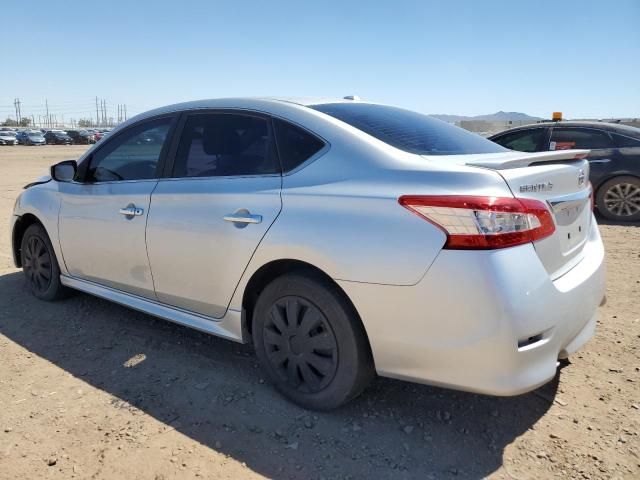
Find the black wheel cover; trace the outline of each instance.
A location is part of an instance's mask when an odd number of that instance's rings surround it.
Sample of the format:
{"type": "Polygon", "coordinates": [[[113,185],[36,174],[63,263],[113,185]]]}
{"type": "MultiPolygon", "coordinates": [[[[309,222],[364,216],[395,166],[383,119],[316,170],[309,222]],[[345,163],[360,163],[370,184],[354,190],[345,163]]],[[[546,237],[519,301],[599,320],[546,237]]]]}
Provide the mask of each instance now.
{"type": "Polygon", "coordinates": [[[303,298],[295,296],[288,296],[278,299],[271,307],[264,322],[263,339],[266,355],[271,367],[281,379],[300,392],[315,393],[326,387],[334,378],[338,363],[338,349],[334,333],[323,313],[315,305],[303,298]]]}
{"type": "Polygon", "coordinates": [[[25,251],[22,252],[23,258],[23,268],[32,289],[39,293],[47,291],[51,284],[52,276],[52,269],[51,256],[44,241],[39,237],[35,235],[28,238],[25,251]]]}

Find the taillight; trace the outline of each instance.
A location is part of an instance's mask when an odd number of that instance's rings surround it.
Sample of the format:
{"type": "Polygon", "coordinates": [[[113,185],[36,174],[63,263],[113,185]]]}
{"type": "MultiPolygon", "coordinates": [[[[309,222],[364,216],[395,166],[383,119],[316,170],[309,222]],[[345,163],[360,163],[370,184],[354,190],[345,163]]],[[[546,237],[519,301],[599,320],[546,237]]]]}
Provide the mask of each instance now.
{"type": "Polygon", "coordinates": [[[444,248],[453,249],[495,249],[515,246],[542,239],[552,234],[556,229],[550,212],[544,203],[538,200],[479,196],[419,196],[407,195],[399,198],[399,203],[409,210],[430,222],[445,232],[448,238],[444,248]]]}

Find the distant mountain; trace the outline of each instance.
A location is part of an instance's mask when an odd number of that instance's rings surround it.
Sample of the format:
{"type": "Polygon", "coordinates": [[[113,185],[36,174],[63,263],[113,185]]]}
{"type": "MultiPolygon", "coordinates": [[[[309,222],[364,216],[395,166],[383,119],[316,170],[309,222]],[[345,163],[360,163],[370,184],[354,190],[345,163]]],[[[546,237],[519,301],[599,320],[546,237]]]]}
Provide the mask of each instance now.
{"type": "Polygon", "coordinates": [[[472,120],[495,121],[499,122],[512,121],[525,121],[536,122],[542,118],[530,116],[524,113],[518,112],[508,112],[500,111],[492,114],[473,116],[466,116],[443,114],[431,114],[432,117],[451,123],[463,120],[472,120]]]}

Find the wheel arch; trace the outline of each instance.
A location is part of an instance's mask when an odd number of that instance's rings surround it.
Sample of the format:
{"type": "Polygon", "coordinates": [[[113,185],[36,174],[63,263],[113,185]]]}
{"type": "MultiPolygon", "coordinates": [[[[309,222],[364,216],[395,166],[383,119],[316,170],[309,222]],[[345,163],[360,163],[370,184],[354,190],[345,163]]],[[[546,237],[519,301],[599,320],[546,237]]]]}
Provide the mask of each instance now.
{"type": "Polygon", "coordinates": [[[611,180],[619,177],[623,177],[627,176],[636,178],[636,179],[640,180],[640,174],[624,170],[622,171],[616,171],[600,179],[594,187],[595,192],[598,192],[603,185],[607,182],[611,180]]]}
{"type": "Polygon", "coordinates": [[[332,285],[344,298],[348,303],[352,311],[363,330],[369,352],[372,353],[371,347],[366,328],[355,306],[345,291],[329,275],[319,268],[311,264],[304,261],[292,259],[280,259],[273,260],[263,265],[254,272],[244,288],[242,299],[242,330],[246,335],[248,339],[251,335],[253,312],[258,298],[260,294],[268,284],[277,278],[283,275],[294,272],[311,272],[321,277],[332,285]]]}
{"type": "Polygon", "coordinates": [[[14,225],[12,233],[12,241],[13,257],[15,266],[19,268],[22,267],[21,246],[23,236],[28,227],[34,224],[40,224],[46,232],[46,228],[41,220],[35,215],[31,213],[26,213],[21,215],[14,225]]]}

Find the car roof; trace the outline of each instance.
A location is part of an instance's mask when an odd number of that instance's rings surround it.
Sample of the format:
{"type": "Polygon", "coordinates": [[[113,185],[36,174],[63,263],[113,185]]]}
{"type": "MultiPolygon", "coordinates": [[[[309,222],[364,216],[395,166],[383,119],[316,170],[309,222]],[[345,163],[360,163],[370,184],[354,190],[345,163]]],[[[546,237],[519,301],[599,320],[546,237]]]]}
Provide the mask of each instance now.
{"type": "Polygon", "coordinates": [[[360,100],[354,100],[342,98],[322,97],[266,97],[235,97],[211,99],[204,99],[168,105],[145,112],[136,116],[141,118],[149,116],[178,111],[197,109],[218,108],[259,108],[270,104],[274,106],[286,104],[298,106],[307,106],[330,103],[349,103],[360,100]]]}
{"type": "Polygon", "coordinates": [[[629,135],[636,137],[640,136],[640,129],[632,126],[616,123],[584,120],[586,121],[563,121],[555,122],[551,121],[525,125],[516,127],[503,131],[491,136],[489,138],[511,132],[541,127],[573,127],[594,128],[629,135]]]}

